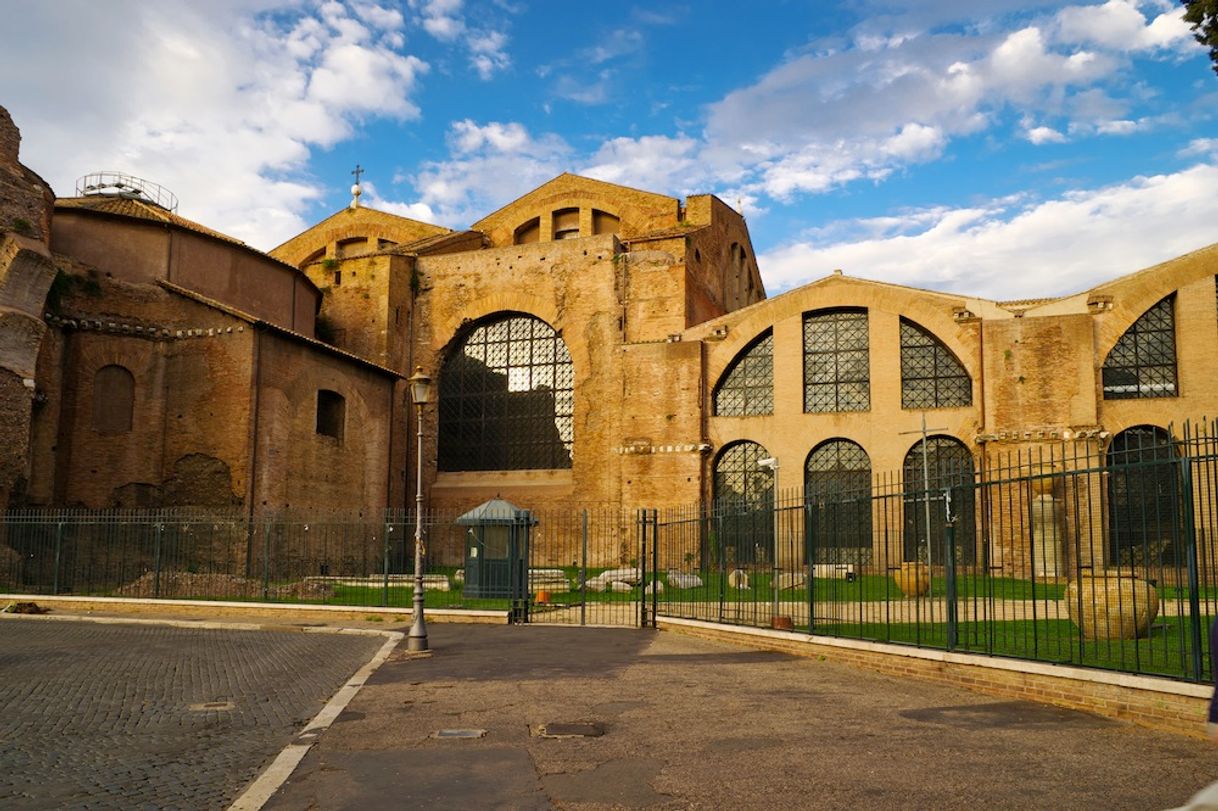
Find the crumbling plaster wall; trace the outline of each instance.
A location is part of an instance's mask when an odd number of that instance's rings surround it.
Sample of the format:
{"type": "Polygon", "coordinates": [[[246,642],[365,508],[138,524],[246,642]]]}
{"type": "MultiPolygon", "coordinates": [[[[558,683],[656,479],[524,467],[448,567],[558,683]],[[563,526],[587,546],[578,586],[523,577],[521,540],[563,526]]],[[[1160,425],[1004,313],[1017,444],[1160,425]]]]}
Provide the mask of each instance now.
{"type": "Polygon", "coordinates": [[[23,490],[29,474],[28,455],[31,413],[38,352],[46,331],[42,318],[43,306],[55,273],[47,242],[53,209],[54,196],[47,183],[19,163],[20,133],[6,110],[0,106],[0,510],[8,505],[15,489],[23,490]]]}

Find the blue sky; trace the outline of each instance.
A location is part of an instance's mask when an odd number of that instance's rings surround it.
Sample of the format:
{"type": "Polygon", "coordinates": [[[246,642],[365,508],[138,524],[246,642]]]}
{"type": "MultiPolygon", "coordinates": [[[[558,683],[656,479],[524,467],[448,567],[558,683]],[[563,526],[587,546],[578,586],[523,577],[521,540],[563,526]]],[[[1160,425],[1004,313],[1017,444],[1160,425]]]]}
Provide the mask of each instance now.
{"type": "Polygon", "coordinates": [[[408,216],[461,228],[563,170],[679,196],[710,191],[744,210],[771,295],[842,268],[851,275],[1002,299],[1065,294],[1218,241],[1218,79],[1169,0],[1043,2],[920,0],[619,5],[506,0],[158,1],[9,0],[0,51],[0,98],[24,132],[23,160],[67,196],[77,176],[100,169],[122,170],[160,182],[179,194],[182,214],[268,249],[347,203],[353,165],[365,166],[365,203],[408,216]]]}

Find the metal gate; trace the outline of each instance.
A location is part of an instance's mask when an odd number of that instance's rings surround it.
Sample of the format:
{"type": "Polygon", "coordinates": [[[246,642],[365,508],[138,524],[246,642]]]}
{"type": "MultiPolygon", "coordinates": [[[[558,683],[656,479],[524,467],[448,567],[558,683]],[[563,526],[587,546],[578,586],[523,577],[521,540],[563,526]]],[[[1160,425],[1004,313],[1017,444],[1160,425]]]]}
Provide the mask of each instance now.
{"type": "Polygon", "coordinates": [[[527,612],[515,612],[513,620],[527,623],[612,627],[654,627],[657,601],[663,586],[655,570],[658,516],[656,510],[604,510],[533,514],[536,521],[529,544],[527,612]]]}

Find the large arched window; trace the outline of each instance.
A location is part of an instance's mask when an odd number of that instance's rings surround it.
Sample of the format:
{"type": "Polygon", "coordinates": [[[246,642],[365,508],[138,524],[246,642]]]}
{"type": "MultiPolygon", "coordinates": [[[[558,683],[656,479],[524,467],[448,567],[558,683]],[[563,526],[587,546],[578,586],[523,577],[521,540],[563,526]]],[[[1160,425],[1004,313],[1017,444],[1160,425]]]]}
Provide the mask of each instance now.
{"type": "Polygon", "coordinates": [[[1102,373],[1104,399],[1125,399],[1171,397],[1177,395],[1176,356],[1174,336],[1174,294],[1166,297],[1150,308],[1120,337],[1104,362],[1102,373]]]}
{"type": "Polygon", "coordinates": [[[1177,530],[1181,524],[1181,498],[1180,471],[1171,437],[1165,429],[1142,424],[1125,430],[1114,436],[1107,451],[1108,493],[1108,515],[1110,562],[1121,566],[1154,565],[1175,560],[1182,551],[1176,541],[1177,530]]]}
{"type": "Polygon", "coordinates": [[[103,434],[117,434],[131,432],[133,424],[134,396],[134,377],[128,369],[119,365],[107,365],[98,369],[94,376],[92,397],[94,430],[103,434]]]}
{"type": "Polygon", "coordinates": [[[868,317],[866,309],[834,309],[805,314],[803,320],[804,384],[804,409],[807,413],[865,411],[870,409],[869,388],[868,317]]]}
{"type": "Polygon", "coordinates": [[[869,563],[871,559],[871,463],[866,451],[857,443],[843,439],[829,439],[817,445],[808,456],[805,466],[805,493],[811,505],[809,516],[812,522],[808,528],[809,557],[815,562],[842,563],[869,563]]]}
{"type": "Polygon", "coordinates": [[[904,559],[924,561],[928,544],[933,563],[942,564],[946,561],[945,530],[949,518],[955,520],[956,563],[963,565],[972,564],[975,560],[974,468],[972,455],[966,446],[956,438],[945,436],[930,436],[926,440],[915,443],[905,457],[903,468],[904,518],[904,559]]]}
{"type": "Polygon", "coordinates": [[[500,314],[477,324],[449,354],[440,375],[438,468],[443,471],[504,470],[570,468],[572,463],[573,423],[573,364],[562,337],[545,322],[524,314],[500,314]]]}
{"type": "Polygon", "coordinates": [[[749,441],[740,441],[724,448],[715,461],[713,479],[714,512],[710,553],[713,559],[730,567],[736,564],[770,560],[773,545],[775,476],[773,471],[758,464],[770,455],[763,445],[749,441]]]}
{"type": "Polygon", "coordinates": [[[714,414],[718,416],[733,416],[764,415],[773,413],[773,380],[772,331],[767,331],[740,354],[724,374],[715,390],[713,397],[714,414]]]}
{"type": "Polygon", "coordinates": [[[902,391],[902,409],[928,409],[967,406],[971,404],[972,381],[963,365],[950,350],[929,331],[907,319],[901,318],[900,323],[902,391]]]}

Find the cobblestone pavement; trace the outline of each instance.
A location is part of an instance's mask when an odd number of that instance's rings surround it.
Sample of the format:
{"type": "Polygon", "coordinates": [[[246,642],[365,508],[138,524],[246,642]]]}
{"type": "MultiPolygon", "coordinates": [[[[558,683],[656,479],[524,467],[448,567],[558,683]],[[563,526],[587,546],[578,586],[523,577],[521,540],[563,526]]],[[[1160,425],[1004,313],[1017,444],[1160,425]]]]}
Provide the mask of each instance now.
{"type": "Polygon", "coordinates": [[[225,808],[355,671],[385,642],[382,637],[262,630],[229,630],[8,618],[0,622],[0,806],[6,809],[225,808]]]}

